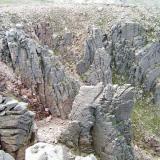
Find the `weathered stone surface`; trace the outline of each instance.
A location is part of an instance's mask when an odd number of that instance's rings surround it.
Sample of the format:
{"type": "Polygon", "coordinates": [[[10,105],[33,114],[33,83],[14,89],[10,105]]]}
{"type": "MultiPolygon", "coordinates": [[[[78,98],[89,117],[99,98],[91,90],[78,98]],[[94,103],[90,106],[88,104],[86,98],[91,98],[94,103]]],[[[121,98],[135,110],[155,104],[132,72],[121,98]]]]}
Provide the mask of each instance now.
{"type": "Polygon", "coordinates": [[[159,65],[160,59],[160,44],[159,42],[155,42],[147,45],[138,52],[136,54],[136,61],[134,69],[135,72],[133,73],[135,76],[135,84],[143,84],[144,90],[147,91],[152,91],[154,94],[154,100],[155,104],[159,104],[158,96],[160,92],[159,93],[158,84],[159,84],[158,79],[160,75],[160,69],[159,65]]]}
{"type": "Polygon", "coordinates": [[[35,133],[34,126],[34,118],[35,114],[32,112],[27,110],[27,104],[26,104],[10,98],[3,97],[3,100],[1,104],[0,105],[0,140],[1,148],[3,149],[12,155],[18,159],[16,160],[22,160],[24,157],[24,151],[27,146],[34,140],[35,133]]]}
{"type": "Polygon", "coordinates": [[[131,22],[121,23],[121,22],[112,27],[110,38],[111,36],[112,48],[112,54],[114,62],[115,67],[119,73],[122,73],[127,76],[129,73],[130,75],[130,69],[132,66],[135,60],[135,51],[140,48],[142,48],[145,44],[146,43],[145,30],[143,27],[136,23],[131,22]]]}
{"type": "Polygon", "coordinates": [[[91,133],[91,130],[93,126],[95,121],[94,112],[94,105],[91,103],[94,103],[95,99],[102,93],[104,87],[101,83],[96,86],[82,86],[78,95],[77,95],[73,104],[71,113],[69,118],[73,121],[77,121],[80,122],[81,131],[78,145],[79,143],[80,150],[81,150],[88,153],[93,152],[93,144],[92,146],[93,141],[91,133]]]}
{"type": "Polygon", "coordinates": [[[93,138],[95,150],[102,160],[107,160],[105,159],[111,160],[115,159],[124,160],[134,160],[134,158],[131,147],[130,119],[130,115],[132,110],[133,104],[133,88],[128,85],[120,86],[116,86],[108,85],[105,89],[103,93],[102,98],[100,102],[98,102],[97,108],[95,114],[95,124],[93,130],[93,138]]]}
{"type": "Polygon", "coordinates": [[[49,45],[47,46],[51,47],[53,46],[53,39],[52,34],[53,36],[53,30],[51,24],[48,22],[42,21],[44,22],[39,23],[34,26],[34,32],[41,44],[45,45],[49,45]]]}
{"type": "Polygon", "coordinates": [[[53,116],[58,116],[63,118],[67,118],[67,117],[70,112],[73,100],[79,89],[79,85],[77,81],[76,81],[68,75],[65,72],[64,68],[59,61],[58,57],[54,56],[52,52],[47,50],[47,49],[40,46],[32,39],[27,36],[22,29],[18,27],[17,29],[12,29],[6,33],[6,38],[4,43],[2,59],[5,61],[10,63],[17,74],[21,77],[22,81],[28,88],[32,88],[33,93],[37,95],[37,97],[43,105],[44,107],[48,107],[53,116]]]}
{"type": "Polygon", "coordinates": [[[160,44],[159,42],[155,42],[149,43],[147,39],[146,29],[143,28],[140,24],[131,22],[127,22],[125,23],[121,22],[112,27],[111,33],[108,36],[108,44],[112,42],[111,56],[112,54],[112,65],[115,70],[116,74],[120,74],[126,81],[135,85],[141,85],[144,89],[144,90],[148,92],[152,91],[154,94],[154,102],[158,104],[158,100],[157,97],[159,93],[158,88],[159,87],[155,88],[157,79],[159,77],[160,73],[159,65],[160,57],[160,44]]]}
{"type": "Polygon", "coordinates": [[[54,145],[43,143],[38,143],[34,145],[28,148],[27,147],[26,153],[25,160],[54,160],[52,159],[57,160],[74,160],[74,156],[73,158],[69,150],[69,149],[64,146],[60,145],[54,145]]]}
{"type": "Polygon", "coordinates": [[[14,160],[14,158],[10,155],[7,153],[6,153],[2,150],[0,150],[0,160],[14,160]]]}
{"type": "Polygon", "coordinates": [[[105,86],[107,83],[111,83],[112,79],[110,65],[111,59],[110,54],[109,56],[111,50],[110,45],[108,48],[104,48],[103,40],[104,38],[103,33],[100,29],[93,27],[94,28],[90,28],[89,32],[90,34],[89,38],[86,41],[84,47],[84,55],[82,59],[77,65],[77,73],[81,76],[82,80],[88,84],[92,85],[96,85],[97,84],[100,82],[104,82],[105,86]]]}
{"type": "Polygon", "coordinates": [[[73,155],[68,148],[64,146],[59,144],[57,145],[53,145],[45,143],[38,143],[34,145],[28,148],[27,147],[25,160],[96,160],[95,156],[94,155],[90,155],[86,157],[82,157],[73,155]]]}
{"type": "MultiPolygon", "coordinates": [[[[70,116],[70,120],[73,121],[79,122],[80,128],[78,143],[79,150],[82,152],[90,153],[95,151],[99,156],[101,160],[111,160],[115,159],[124,160],[134,160],[134,157],[131,146],[131,135],[130,131],[131,127],[130,122],[130,118],[133,105],[133,98],[134,96],[133,87],[127,84],[122,86],[108,84],[105,88],[101,83],[96,86],[82,86],[79,93],[76,97],[74,102],[70,116]]],[[[70,137],[67,141],[73,141],[70,137]]],[[[66,141],[64,143],[67,144],[66,141]]],[[[72,132],[69,133],[72,134],[72,132]]]]}
{"type": "Polygon", "coordinates": [[[74,159],[77,160],[97,160],[95,156],[94,155],[90,155],[86,157],[82,157],[78,156],[74,159]]]}
{"type": "Polygon", "coordinates": [[[158,106],[160,103],[160,79],[158,78],[156,82],[156,84],[154,90],[154,101],[158,106]]]}
{"type": "Polygon", "coordinates": [[[70,121],[68,127],[63,131],[61,131],[61,133],[59,137],[58,138],[58,142],[62,143],[69,147],[70,148],[72,148],[77,149],[79,145],[79,138],[81,130],[81,128],[79,122],[75,121],[70,121]]]}

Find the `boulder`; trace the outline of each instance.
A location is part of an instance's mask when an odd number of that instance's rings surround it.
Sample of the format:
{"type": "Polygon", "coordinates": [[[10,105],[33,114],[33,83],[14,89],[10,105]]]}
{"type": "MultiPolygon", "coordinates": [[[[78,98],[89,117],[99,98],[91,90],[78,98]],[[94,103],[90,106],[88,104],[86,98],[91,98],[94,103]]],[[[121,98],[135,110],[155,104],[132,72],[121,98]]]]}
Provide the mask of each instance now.
{"type": "Polygon", "coordinates": [[[26,149],[25,160],[74,160],[72,155],[69,150],[69,149],[62,145],[54,145],[43,143],[38,143],[26,149]]]}
{"type": "Polygon", "coordinates": [[[18,159],[16,160],[23,160],[24,156],[24,152],[25,148],[33,142],[35,137],[34,120],[35,114],[27,109],[28,105],[28,104],[22,102],[18,102],[17,100],[10,98],[4,97],[3,95],[2,99],[3,99],[1,103],[0,104],[0,144],[2,149],[6,151],[12,155],[18,159]]]}
{"type": "Polygon", "coordinates": [[[82,157],[78,156],[74,159],[77,160],[97,160],[97,159],[94,155],[90,155],[86,157],[82,157]]]}
{"type": "Polygon", "coordinates": [[[15,160],[12,156],[7,153],[6,153],[2,150],[0,150],[0,160],[15,160]]]}
{"type": "Polygon", "coordinates": [[[60,144],[56,145],[53,145],[45,143],[38,143],[26,149],[26,153],[25,160],[97,160],[95,156],[94,155],[90,155],[85,157],[77,156],[71,153],[71,151],[66,147],[60,144]]]}

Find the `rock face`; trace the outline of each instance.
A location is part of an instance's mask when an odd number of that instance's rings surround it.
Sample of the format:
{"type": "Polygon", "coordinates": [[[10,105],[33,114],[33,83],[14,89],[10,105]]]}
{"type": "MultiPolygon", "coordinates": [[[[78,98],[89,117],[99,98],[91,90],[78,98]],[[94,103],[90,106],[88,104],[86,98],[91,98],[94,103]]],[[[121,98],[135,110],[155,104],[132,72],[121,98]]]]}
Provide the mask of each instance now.
{"type": "Polygon", "coordinates": [[[94,111],[95,109],[93,104],[94,102],[97,98],[103,91],[103,86],[101,83],[96,86],[82,86],[78,95],[77,95],[73,104],[72,110],[69,118],[73,121],[78,121],[80,124],[81,130],[78,144],[81,151],[89,153],[93,152],[94,149],[92,143],[93,145],[93,139],[91,134],[91,130],[93,127],[95,122],[94,111]]]}
{"type": "Polygon", "coordinates": [[[10,155],[7,153],[6,153],[2,150],[0,150],[0,160],[14,160],[14,158],[10,155]]]}
{"type": "Polygon", "coordinates": [[[92,134],[93,134],[93,139],[95,150],[102,160],[107,160],[105,159],[111,160],[115,159],[124,160],[134,160],[134,157],[132,152],[131,143],[131,137],[130,128],[131,130],[130,118],[133,105],[133,88],[128,85],[120,86],[116,86],[108,85],[104,90],[102,97],[99,103],[98,104],[95,114],[95,123],[92,134]]]}
{"type": "Polygon", "coordinates": [[[54,145],[43,143],[38,143],[33,146],[29,147],[26,151],[26,155],[25,160],[96,160],[95,156],[94,155],[90,155],[86,157],[81,157],[77,156],[77,157],[70,152],[68,148],[62,145],[54,145]]]}
{"type": "Polygon", "coordinates": [[[146,42],[145,31],[145,30],[143,27],[136,23],[129,22],[127,23],[119,23],[116,25],[112,27],[110,37],[112,45],[112,59],[113,57],[115,67],[119,73],[124,73],[127,77],[129,73],[130,75],[130,69],[132,66],[135,60],[135,51],[144,46],[146,42]]]}
{"type": "Polygon", "coordinates": [[[108,44],[112,42],[111,56],[112,54],[112,64],[115,68],[116,72],[119,74],[123,74],[126,80],[127,78],[129,83],[131,83],[135,85],[139,85],[143,86],[144,90],[148,92],[152,91],[154,94],[154,101],[157,105],[159,102],[157,97],[159,96],[158,82],[158,78],[160,74],[159,68],[160,54],[160,46],[159,42],[155,42],[149,43],[147,39],[147,36],[146,31],[143,27],[136,23],[131,22],[127,23],[123,23],[121,22],[114,26],[111,31],[110,35],[108,35],[109,39],[108,40],[108,44]]]}
{"type": "Polygon", "coordinates": [[[32,88],[32,92],[37,95],[37,97],[43,105],[44,107],[49,108],[53,116],[58,116],[63,118],[67,118],[67,117],[70,112],[73,100],[79,89],[78,83],[72,78],[66,74],[63,67],[60,63],[57,57],[50,51],[38,45],[35,41],[31,39],[25,34],[23,30],[23,26],[18,25],[16,29],[12,29],[6,33],[6,39],[4,39],[4,43],[2,51],[2,59],[10,64],[18,75],[21,77],[22,81],[28,88],[32,88]]]}
{"type": "Polygon", "coordinates": [[[24,156],[24,151],[27,146],[31,144],[31,143],[34,139],[35,134],[34,127],[34,118],[35,114],[27,109],[28,104],[22,102],[18,102],[17,100],[0,96],[0,144],[2,149],[6,151],[12,155],[18,160],[23,160],[24,156]]]}
{"type": "MultiPolygon", "coordinates": [[[[72,109],[71,113],[69,117],[71,121],[79,122],[80,129],[78,143],[78,149],[82,152],[90,153],[95,151],[99,155],[101,160],[111,160],[115,159],[124,160],[133,160],[134,156],[132,152],[131,143],[131,137],[130,128],[131,130],[130,122],[130,118],[133,105],[133,99],[134,95],[133,88],[129,85],[120,86],[108,84],[105,88],[101,83],[96,86],[82,86],[79,93],[76,97],[72,109]]],[[[72,141],[72,139],[68,139],[68,141],[72,141]]],[[[73,131],[77,128],[74,128],[73,131]]],[[[72,132],[69,133],[72,134],[72,132]]]]}
{"type": "Polygon", "coordinates": [[[110,45],[108,48],[104,48],[104,44],[103,43],[104,39],[103,32],[99,29],[94,27],[90,29],[89,30],[90,35],[89,37],[86,41],[84,47],[84,54],[83,58],[77,65],[77,72],[80,76],[81,75],[82,80],[88,84],[93,85],[95,85],[100,82],[104,82],[105,85],[112,82],[111,74],[112,75],[110,66],[111,58],[109,54],[111,50],[110,45]]]}

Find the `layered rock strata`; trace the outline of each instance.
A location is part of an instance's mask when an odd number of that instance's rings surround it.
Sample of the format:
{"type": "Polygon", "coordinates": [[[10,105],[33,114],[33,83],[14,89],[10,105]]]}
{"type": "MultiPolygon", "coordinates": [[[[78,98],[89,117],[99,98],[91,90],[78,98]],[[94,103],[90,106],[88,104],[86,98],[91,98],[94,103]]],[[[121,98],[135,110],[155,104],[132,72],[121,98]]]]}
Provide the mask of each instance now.
{"type": "Polygon", "coordinates": [[[35,126],[34,120],[35,114],[27,109],[28,105],[28,104],[23,102],[19,102],[16,100],[15,99],[2,96],[0,96],[0,142],[1,148],[9,153],[18,160],[23,160],[24,158],[24,153],[26,148],[34,141],[35,135],[35,131],[34,124],[35,126]]]}

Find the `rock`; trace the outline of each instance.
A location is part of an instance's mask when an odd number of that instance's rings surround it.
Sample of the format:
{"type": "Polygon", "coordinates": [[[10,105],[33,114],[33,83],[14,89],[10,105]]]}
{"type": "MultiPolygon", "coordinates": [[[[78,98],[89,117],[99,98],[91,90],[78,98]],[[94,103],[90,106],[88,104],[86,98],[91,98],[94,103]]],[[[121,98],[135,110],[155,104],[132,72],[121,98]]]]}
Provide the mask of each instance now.
{"type": "Polygon", "coordinates": [[[48,22],[42,21],[44,22],[39,23],[35,25],[33,31],[35,33],[34,37],[35,35],[37,40],[38,39],[39,42],[43,45],[47,45],[51,48],[53,47],[53,43],[54,43],[52,35],[53,35],[53,30],[51,24],[48,22]]]}
{"type": "Polygon", "coordinates": [[[26,149],[26,153],[25,160],[97,160],[96,157],[92,154],[88,156],[84,157],[78,156],[73,155],[69,149],[70,148],[68,148],[64,146],[59,144],[57,145],[53,145],[45,143],[38,143],[26,149]]]}
{"type": "Polygon", "coordinates": [[[63,39],[63,44],[66,45],[71,45],[72,43],[73,37],[73,33],[72,32],[68,32],[64,34],[63,39]]]}
{"type": "Polygon", "coordinates": [[[6,153],[2,150],[0,150],[0,160],[14,160],[14,158],[10,155],[7,153],[6,153]]]}
{"type": "Polygon", "coordinates": [[[160,103],[160,86],[159,77],[156,82],[156,85],[154,91],[154,100],[155,104],[159,105],[160,103]]]}
{"type": "Polygon", "coordinates": [[[71,110],[73,100],[77,93],[79,89],[79,83],[73,79],[73,78],[66,74],[63,66],[60,62],[57,56],[55,56],[46,48],[41,47],[38,43],[28,37],[23,30],[16,29],[12,29],[6,33],[6,40],[5,38],[3,57],[6,61],[6,59],[10,60],[5,63],[11,64],[16,74],[21,77],[21,81],[29,88],[31,88],[32,92],[37,96],[37,98],[41,103],[44,108],[39,109],[42,110],[47,107],[52,114],[54,116],[58,117],[67,118],[71,110]]]}
{"type": "Polygon", "coordinates": [[[79,145],[79,137],[81,130],[79,122],[75,121],[71,121],[65,130],[62,131],[60,137],[59,135],[58,142],[59,142],[64,144],[70,148],[72,148],[77,149],[79,145]]]}
{"type": "Polygon", "coordinates": [[[87,84],[91,85],[95,85],[99,83],[99,82],[103,82],[104,84],[105,85],[112,82],[112,77],[110,65],[111,63],[111,58],[109,54],[110,54],[111,50],[111,46],[104,48],[104,38],[103,33],[100,29],[93,27],[91,28],[89,28],[90,37],[86,40],[84,48],[84,54],[83,58],[77,65],[77,72],[81,77],[82,80],[87,84]]]}
{"type": "Polygon", "coordinates": [[[3,98],[0,94],[0,105],[3,101],[3,98]]]}
{"type": "Polygon", "coordinates": [[[34,145],[28,148],[27,147],[26,153],[25,160],[54,160],[52,159],[57,160],[73,160],[73,158],[69,150],[69,149],[64,146],[60,145],[54,145],[43,143],[38,143],[34,145]]]}
{"type": "Polygon", "coordinates": [[[147,45],[138,52],[136,54],[136,63],[134,69],[135,72],[133,73],[135,76],[135,80],[134,78],[135,84],[143,84],[144,87],[143,87],[145,91],[149,92],[153,92],[154,98],[154,100],[155,104],[159,104],[158,97],[160,93],[159,88],[159,81],[158,81],[160,74],[160,70],[159,72],[160,66],[159,68],[160,54],[159,50],[160,48],[160,44],[159,42],[155,42],[147,45]]]}
{"type": "Polygon", "coordinates": [[[146,43],[146,39],[145,30],[142,26],[137,23],[130,22],[122,23],[121,22],[112,27],[111,31],[111,35],[107,37],[111,37],[112,47],[112,52],[114,64],[117,71],[122,74],[123,72],[124,76],[126,76],[130,75],[130,69],[133,65],[135,61],[135,51],[138,49],[143,47],[146,43]]]}
{"type": "MultiPolygon", "coordinates": [[[[20,160],[23,160],[24,156],[24,151],[26,147],[31,144],[34,140],[35,133],[34,126],[34,120],[35,114],[34,114],[30,111],[26,110],[28,105],[22,102],[18,102],[17,100],[11,99],[3,102],[1,105],[4,106],[3,110],[0,110],[0,142],[2,149],[3,149],[15,157],[16,157],[20,160]]],[[[5,99],[5,97],[2,98],[5,99]]]]}
{"type": "Polygon", "coordinates": [[[103,93],[102,98],[98,104],[95,114],[95,124],[93,128],[93,138],[95,150],[97,154],[99,154],[101,159],[104,160],[108,160],[117,159],[126,160],[126,159],[130,160],[134,160],[134,156],[133,153],[131,146],[131,137],[130,128],[131,130],[130,121],[130,115],[132,110],[133,104],[133,88],[127,85],[121,86],[117,86],[107,85],[103,93]]]}
{"type": "Polygon", "coordinates": [[[97,160],[97,159],[94,155],[90,155],[86,157],[82,157],[78,156],[74,159],[77,160],[97,160]]]}
{"type": "Polygon", "coordinates": [[[93,148],[93,144],[92,146],[93,140],[91,134],[91,129],[93,126],[95,121],[95,117],[93,116],[94,112],[94,105],[92,105],[92,104],[97,97],[102,93],[104,87],[101,83],[96,86],[82,86],[79,93],[76,97],[73,104],[71,113],[69,117],[70,120],[74,121],[78,121],[80,124],[81,130],[80,134],[79,143],[78,142],[81,151],[89,153],[92,153],[94,149],[93,148]]]}
{"type": "MultiPolygon", "coordinates": [[[[134,94],[133,87],[128,84],[121,86],[109,84],[104,87],[101,83],[96,86],[83,86],[81,87],[78,95],[77,95],[73,104],[71,113],[69,117],[71,121],[79,122],[80,127],[80,131],[74,127],[78,132],[68,132],[74,137],[78,138],[78,147],[81,152],[90,153],[96,152],[99,155],[101,160],[111,160],[115,159],[128,160],[134,160],[134,157],[131,145],[131,131],[130,133],[131,126],[130,119],[133,106],[133,102],[134,94]],[[75,135],[75,133],[80,135],[75,135]]],[[[66,129],[63,135],[65,140],[65,134],[68,130],[66,129]]],[[[67,144],[67,141],[63,141],[62,143],[67,144]]],[[[67,140],[74,142],[71,138],[67,140]]]]}
{"type": "Polygon", "coordinates": [[[97,8],[98,12],[102,12],[103,11],[103,7],[99,7],[97,8]]]}
{"type": "Polygon", "coordinates": [[[159,50],[160,46],[159,42],[156,42],[148,43],[146,32],[147,30],[140,25],[141,24],[131,22],[127,22],[125,23],[121,22],[112,27],[111,32],[107,37],[109,37],[106,42],[108,42],[106,46],[111,43],[112,45],[110,54],[112,55],[112,66],[114,70],[114,74],[122,75],[121,76],[121,77],[130,83],[134,85],[142,86],[145,91],[149,92],[153,92],[154,98],[154,102],[158,104],[158,96],[159,94],[157,80],[160,74],[159,64],[160,58],[160,54],[159,50]]]}

